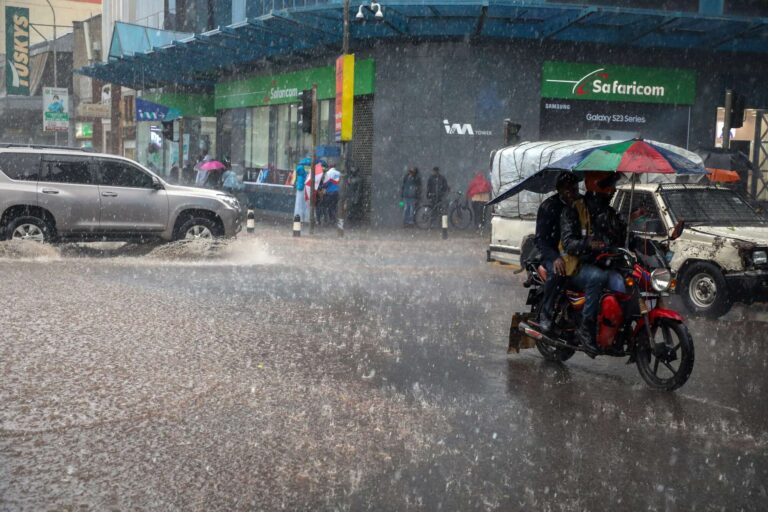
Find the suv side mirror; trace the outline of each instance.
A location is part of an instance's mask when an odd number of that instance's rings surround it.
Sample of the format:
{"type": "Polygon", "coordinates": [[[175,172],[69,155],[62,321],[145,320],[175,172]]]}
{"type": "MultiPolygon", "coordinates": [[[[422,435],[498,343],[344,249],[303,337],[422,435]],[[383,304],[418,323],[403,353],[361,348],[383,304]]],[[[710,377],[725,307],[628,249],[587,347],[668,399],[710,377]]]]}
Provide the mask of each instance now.
{"type": "Polygon", "coordinates": [[[680,237],[684,229],[685,225],[685,221],[681,218],[675,225],[672,229],[671,233],[669,235],[669,240],[675,240],[680,237]]]}
{"type": "Polygon", "coordinates": [[[162,190],[163,188],[162,184],[157,176],[152,176],[152,188],[156,190],[162,190]]]}

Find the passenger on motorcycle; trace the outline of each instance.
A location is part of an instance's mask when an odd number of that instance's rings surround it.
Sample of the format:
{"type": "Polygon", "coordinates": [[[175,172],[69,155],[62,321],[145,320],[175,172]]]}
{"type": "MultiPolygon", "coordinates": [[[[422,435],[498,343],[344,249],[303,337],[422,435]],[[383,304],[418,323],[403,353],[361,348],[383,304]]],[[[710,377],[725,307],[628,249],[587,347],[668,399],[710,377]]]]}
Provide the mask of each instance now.
{"type": "Polygon", "coordinates": [[[539,318],[539,326],[545,332],[549,332],[552,327],[552,321],[555,299],[562,291],[567,280],[565,262],[561,255],[559,246],[561,238],[560,229],[560,219],[563,209],[572,205],[575,200],[579,198],[578,185],[579,179],[573,172],[563,172],[558,176],[556,184],[557,193],[543,202],[538,209],[536,222],[535,245],[541,256],[541,264],[546,268],[547,278],[542,291],[542,306],[539,318]]]}

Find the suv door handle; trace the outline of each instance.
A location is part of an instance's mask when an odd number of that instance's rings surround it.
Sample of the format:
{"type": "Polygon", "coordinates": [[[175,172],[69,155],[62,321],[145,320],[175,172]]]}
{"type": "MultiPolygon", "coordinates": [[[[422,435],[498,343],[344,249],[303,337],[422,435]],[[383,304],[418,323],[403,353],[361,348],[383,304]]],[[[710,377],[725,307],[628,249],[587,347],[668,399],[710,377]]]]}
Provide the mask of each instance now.
{"type": "Polygon", "coordinates": [[[102,196],[107,197],[116,197],[119,195],[115,192],[111,192],[107,191],[108,192],[102,192],[102,196]]]}
{"type": "Polygon", "coordinates": [[[47,194],[59,194],[60,192],[60,191],[55,189],[43,188],[42,191],[42,193],[47,194]]]}

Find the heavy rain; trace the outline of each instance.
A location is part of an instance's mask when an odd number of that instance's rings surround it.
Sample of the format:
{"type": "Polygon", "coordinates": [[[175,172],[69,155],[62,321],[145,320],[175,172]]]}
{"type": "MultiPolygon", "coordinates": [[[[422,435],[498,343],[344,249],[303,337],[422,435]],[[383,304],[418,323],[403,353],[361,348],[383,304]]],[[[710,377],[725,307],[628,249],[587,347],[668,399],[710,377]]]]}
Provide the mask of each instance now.
{"type": "Polygon", "coordinates": [[[763,61],[768,52],[768,11],[761,1],[503,1],[197,0],[9,0],[3,3],[0,102],[0,510],[461,510],[597,511],[602,510],[765,510],[768,506],[768,257],[768,108],[763,61]]]}

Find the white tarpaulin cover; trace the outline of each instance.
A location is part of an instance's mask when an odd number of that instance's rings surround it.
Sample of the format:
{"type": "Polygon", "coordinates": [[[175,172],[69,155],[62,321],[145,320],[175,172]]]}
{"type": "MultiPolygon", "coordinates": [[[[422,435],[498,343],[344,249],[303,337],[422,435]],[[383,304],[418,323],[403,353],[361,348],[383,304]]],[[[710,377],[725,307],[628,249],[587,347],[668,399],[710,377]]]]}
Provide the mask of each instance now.
{"type": "MultiPolygon", "coordinates": [[[[499,150],[494,154],[491,171],[492,192],[495,197],[558,160],[580,151],[620,141],[590,140],[574,140],[570,141],[554,141],[524,142],[499,150]]],[[[523,191],[495,205],[495,213],[507,217],[535,217],[540,204],[550,194],[540,194],[527,191],[523,191]]],[[[701,157],[694,153],[679,147],[653,141],[646,141],[669,150],[695,162],[703,164],[701,157]]],[[[643,174],[640,178],[640,182],[675,182],[675,175],[655,174],[643,174]]]]}

